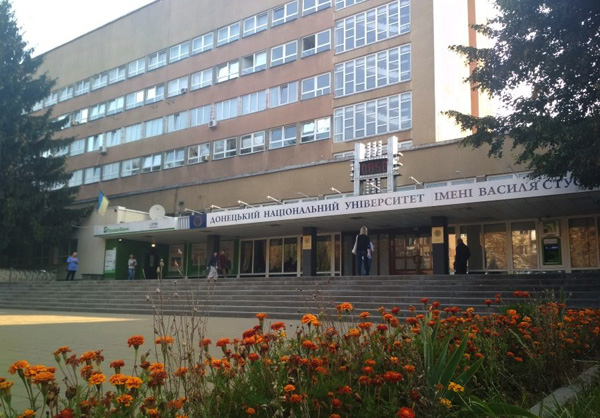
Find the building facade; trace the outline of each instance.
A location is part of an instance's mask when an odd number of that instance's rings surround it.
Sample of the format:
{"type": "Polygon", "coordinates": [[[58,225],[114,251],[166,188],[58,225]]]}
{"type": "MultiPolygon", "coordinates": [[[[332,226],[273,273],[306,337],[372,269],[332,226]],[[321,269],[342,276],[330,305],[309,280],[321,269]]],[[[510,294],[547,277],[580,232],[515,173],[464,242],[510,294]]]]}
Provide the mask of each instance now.
{"type": "Polygon", "coordinates": [[[203,276],[207,257],[215,250],[226,249],[234,274],[276,276],[318,274],[347,275],[356,273],[351,250],[359,226],[367,225],[376,248],[372,274],[450,273],[456,237],[461,236],[471,249],[470,270],[483,272],[598,269],[598,191],[581,191],[568,180],[558,183],[529,179],[512,162],[508,148],[505,159],[488,159],[485,151],[458,147],[458,140],[466,134],[441,112],[452,109],[481,116],[492,111],[491,103],[462,82],[470,68],[447,47],[454,44],[481,46],[486,42],[469,29],[469,23],[482,22],[490,12],[487,1],[465,0],[254,0],[158,0],[45,54],[42,71],[57,79],[56,90],[33,110],[41,112],[52,106],[54,117],[68,120],[61,134],[77,138],[66,150],[71,187],[80,186],[79,203],[94,204],[101,189],[111,202],[106,216],[93,215],[80,226],[68,248],[55,254],[58,264],[63,254],[78,248],[81,258],[81,276],[125,279],[127,256],[134,252],[140,266],[138,277],[155,278],[162,258],[165,276],[203,276]],[[397,176],[384,179],[369,176],[355,188],[351,178],[351,165],[360,149],[382,149],[391,136],[402,154],[397,176]]]}

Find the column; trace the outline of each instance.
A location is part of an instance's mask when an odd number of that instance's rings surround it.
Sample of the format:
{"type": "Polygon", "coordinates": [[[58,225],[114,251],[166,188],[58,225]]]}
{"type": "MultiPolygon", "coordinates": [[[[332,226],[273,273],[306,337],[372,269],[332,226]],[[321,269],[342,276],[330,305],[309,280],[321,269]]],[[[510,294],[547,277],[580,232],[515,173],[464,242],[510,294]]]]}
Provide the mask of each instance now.
{"type": "Polygon", "coordinates": [[[448,221],[447,217],[432,217],[432,247],[433,269],[433,274],[440,274],[449,275],[449,248],[448,225],[448,221]]]}
{"type": "Polygon", "coordinates": [[[214,252],[219,252],[220,248],[220,236],[218,235],[208,235],[207,238],[207,262],[210,260],[214,252]]]}
{"type": "Polygon", "coordinates": [[[316,276],[317,270],[317,228],[313,227],[304,227],[302,230],[302,276],[306,277],[311,276],[316,276]]]}

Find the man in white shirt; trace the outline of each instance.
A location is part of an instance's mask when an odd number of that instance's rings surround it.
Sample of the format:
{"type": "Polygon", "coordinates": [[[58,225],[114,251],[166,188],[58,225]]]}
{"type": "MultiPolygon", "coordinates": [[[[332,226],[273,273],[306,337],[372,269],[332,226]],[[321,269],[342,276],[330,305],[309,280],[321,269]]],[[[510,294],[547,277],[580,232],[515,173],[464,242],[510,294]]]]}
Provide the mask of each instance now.
{"type": "Polygon", "coordinates": [[[135,276],[135,271],[137,264],[137,262],[133,254],[130,254],[128,261],[128,280],[134,280],[135,276]]]}

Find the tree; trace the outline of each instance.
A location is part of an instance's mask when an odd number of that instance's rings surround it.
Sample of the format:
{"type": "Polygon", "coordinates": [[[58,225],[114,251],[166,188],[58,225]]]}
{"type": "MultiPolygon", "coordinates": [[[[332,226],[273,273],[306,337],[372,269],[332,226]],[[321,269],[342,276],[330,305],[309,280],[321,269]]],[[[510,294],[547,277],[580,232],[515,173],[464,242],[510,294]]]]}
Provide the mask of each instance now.
{"type": "Polygon", "coordinates": [[[463,55],[475,67],[467,81],[500,102],[507,113],[495,116],[475,117],[454,111],[447,112],[463,129],[474,132],[463,140],[463,145],[479,147],[485,144],[490,145],[489,156],[501,157],[505,140],[509,137],[513,142],[512,148],[517,162],[532,170],[532,175],[562,178],[570,175],[584,188],[600,187],[600,2],[596,0],[492,0],[498,13],[485,24],[472,26],[476,31],[496,41],[491,48],[479,48],[454,45],[451,49],[463,55]]]}
{"type": "Polygon", "coordinates": [[[51,120],[51,109],[40,115],[31,115],[32,107],[49,95],[54,84],[46,75],[36,75],[42,59],[32,57],[32,52],[23,41],[8,0],[0,0],[0,266],[16,266],[33,250],[43,245],[55,245],[69,237],[72,231],[71,225],[84,215],[85,210],[71,207],[75,200],[77,189],[65,187],[70,176],[65,170],[66,156],[55,155],[73,139],[52,139],[63,123],[51,120]]]}

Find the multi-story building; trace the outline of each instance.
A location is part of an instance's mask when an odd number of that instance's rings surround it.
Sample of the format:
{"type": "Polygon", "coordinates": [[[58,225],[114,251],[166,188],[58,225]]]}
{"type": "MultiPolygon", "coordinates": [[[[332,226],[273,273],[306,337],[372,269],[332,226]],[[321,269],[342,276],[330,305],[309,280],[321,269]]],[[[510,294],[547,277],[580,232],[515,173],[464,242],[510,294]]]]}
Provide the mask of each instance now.
{"type": "Polygon", "coordinates": [[[207,257],[216,249],[226,249],[237,275],[355,274],[351,250],[359,227],[367,225],[375,247],[372,274],[400,274],[409,272],[446,273],[451,270],[456,237],[461,236],[471,249],[470,270],[483,272],[598,269],[598,192],[578,190],[569,180],[558,182],[528,179],[512,162],[508,148],[505,159],[488,159],[487,151],[458,147],[459,138],[466,136],[442,111],[454,109],[480,116],[491,111],[491,104],[462,81],[470,73],[462,58],[447,50],[451,44],[481,45],[485,42],[470,29],[469,24],[483,21],[490,11],[486,1],[466,0],[159,0],[44,54],[43,71],[57,79],[56,90],[34,110],[41,111],[52,105],[54,117],[69,119],[61,135],[76,137],[68,150],[68,170],[73,174],[67,187],[80,186],[79,203],[95,205],[100,189],[111,201],[106,215],[94,214],[80,226],[65,254],[76,248],[81,256],[81,274],[125,278],[127,256],[134,252],[145,277],[154,278],[161,258],[165,260],[164,275],[203,275],[207,257]],[[388,138],[395,137],[389,150],[404,165],[395,171],[387,154],[388,138]]]}

